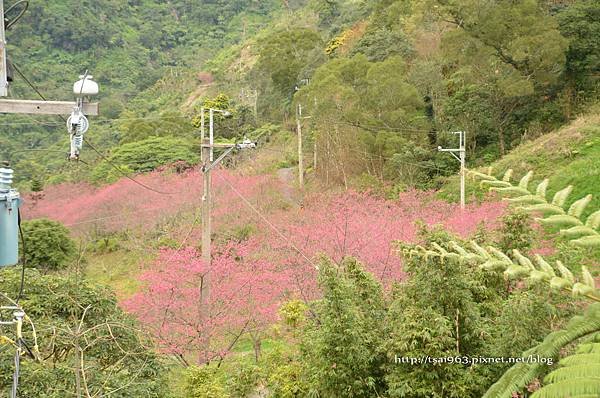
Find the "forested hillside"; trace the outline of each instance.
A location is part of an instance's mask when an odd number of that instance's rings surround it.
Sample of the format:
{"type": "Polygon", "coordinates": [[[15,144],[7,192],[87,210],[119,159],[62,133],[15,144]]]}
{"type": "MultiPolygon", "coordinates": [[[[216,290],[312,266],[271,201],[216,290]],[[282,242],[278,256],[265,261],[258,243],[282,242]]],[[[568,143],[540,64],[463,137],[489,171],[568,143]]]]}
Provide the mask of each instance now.
{"type": "MultiPolygon", "coordinates": [[[[466,130],[470,165],[481,165],[493,160],[518,144],[549,132],[572,119],[597,97],[598,51],[597,5],[592,1],[521,1],[515,4],[500,2],[384,1],[368,2],[316,0],[305,2],[89,2],[32,2],[29,11],[8,33],[10,58],[47,98],[69,98],[70,83],[87,68],[101,83],[102,114],[88,138],[104,150],[155,136],[192,136],[198,125],[198,107],[205,102],[234,112],[234,118],[225,121],[217,133],[226,138],[273,131],[274,125],[292,129],[299,104],[303,106],[307,156],[316,150],[319,167],[308,171],[329,184],[357,185],[388,183],[400,186],[437,187],[438,177],[454,173],[458,166],[448,157],[435,151],[438,145],[453,146],[451,131],[466,130]]],[[[60,152],[64,146],[60,119],[35,119],[50,126],[39,126],[28,117],[6,119],[18,124],[3,132],[3,151],[5,157],[18,150],[49,149],[55,152],[20,152],[15,160],[24,163],[20,179],[61,180],[65,178],[89,178],[92,169],[64,165],[60,152]]],[[[12,89],[13,96],[35,98],[35,94],[17,74],[12,89]]],[[[134,164],[121,164],[132,172],[138,169],[134,164]]],[[[98,156],[91,152],[86,155],[91,162],[98,156]]]]}
{"type": "MultiPolygon", "coordinates": [[[[27,78],[45,98],[55,100],[68,100],[72,98],[72,85],[87,69],[100,84],[101,121],[93,125],[94,136],[89,139],[106,149],[119,144],[122,135],[126,135],[115,121],[125,110],[130,109],[135,116],[145,116],[149,107],[158,120],[163,113],[171,116],[171,127],[164,127],[172,136],[191,129],[189,118],[184,118],[173,103],[166,105],[157,102],[143,107],[144,100],[135,102],[136,98],[159,82],[168,79],[188,88],[202,83],[202,78],[195,73],[201,65],[223,48],[236,43],[255,32],[269,20],[271,13],[280,7],[276,2],[212,1],[203,2],[175,1],[61,1],[30,1],[26,13],[7,32],[9,60],[15,67],[10,93],[13,98],[40,99],[39,95],[26,83],[27,78]]],[[[74,167],[65,167],[65,140],[67,136],[63,121],[58,117],[4,117],[5,126],[0,133],[0,156],[14,161],[21,180],[39,179],[43,181],[61,172],[72,173],[74,167]],[[20,152],[33,149],[47,149],[52,151],[20,152]]],[[[15,17],[23,6],[15,1],[6,1],[4,9],[17,5],[7,18],[15,17]]],[[[167,93],[168,98],[178,98],[176,93],[167,93]]]]}
{"type": "MultiPolygon", "coordinates": [[[[0,160],[8,160],[23,200],[18,211],[19,265],[0,269],[0,322],[10,318],[14,308],[26,311],[21,337],[10,322],[0,324],[0,389],[7,394],[19,379],[18,397],[63,397],[284,398],[309,397],[464,398],[554,398],[599,396],[600,308],[600,100],[600,3],[595,0],[169,0],[27,1],[5,0],[8,57],[14,69],[9,98],[72,100],[72,85],[86,69],[100,85],[100,116],[92,116],[79,161],[68,161],[69,133],[59,117],[1,115],[0,160]],[[200,141],[201,108],[212,108],[219,164],[209,167],[200,141]],[[458,131],[466,132],[467,205],[458,205],[459,161],[439,148],[458,148],[458,131]]],[[[0,203],[0,216],[14,209],[0,203]]],[[[3,170],[0,201],[8,178],[3,170]]]]}

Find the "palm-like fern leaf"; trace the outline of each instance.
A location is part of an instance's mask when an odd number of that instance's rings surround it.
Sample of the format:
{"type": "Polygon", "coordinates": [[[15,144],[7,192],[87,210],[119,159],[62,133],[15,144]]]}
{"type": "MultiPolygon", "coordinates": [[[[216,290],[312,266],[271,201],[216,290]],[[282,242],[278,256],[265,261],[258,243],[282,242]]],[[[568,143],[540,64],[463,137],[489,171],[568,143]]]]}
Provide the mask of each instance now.
{"type": "Polygon", "coordinates": [[[588,195],[573,202],[568,209],[564,209],[566,202],[573,190],[573,186],[567,186],[555,194],[550,203],[546,197],[549,180],[545,179],[537,187],[535,193],[531,192],[528,187],[533,174],[530,170],[520,181],[518,185],[514,185],[510,182],[512,175],[512,170],[508,169],[501,181],[492,175],[476,172],[470,172],[474,177],[482,180],[481,185],[487,185],[492,190],[509,195],[517,194],[521,196],[506,199],[513,204],[520,206],[528,212],[541,213],[542,217],[536,218],[541,224],[561,228],[561,234],[569,239],[573,245],[581,247],[600,247],[600,210],[595,211],[585,221],[582,216],[592,199],[592,195],[588,195]]]}

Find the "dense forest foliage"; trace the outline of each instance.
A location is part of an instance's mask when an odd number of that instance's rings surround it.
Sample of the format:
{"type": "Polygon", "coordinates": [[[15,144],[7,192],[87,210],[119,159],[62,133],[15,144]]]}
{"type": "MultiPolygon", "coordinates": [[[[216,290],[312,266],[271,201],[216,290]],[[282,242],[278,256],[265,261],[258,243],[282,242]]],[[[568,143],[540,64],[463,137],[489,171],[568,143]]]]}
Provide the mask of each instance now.
{"type": "MultiPolygon", "coordinates": [[[[571,120],[597,98],[598,48],[597,3],[587,0],[561,2],[526,0],[515,3],[423,0],[362,2],[313,0],[306,2],[109,2],[33,2],[28,12],[8,33],[10,58],[47,97],[68,99],[70,83],[87,68],[100,81],[102,116],[93,124],[89,140],[105,151],[123,144],[158,136],[195,137],[199,106],[206,103],[233,111],[234,116],[216,133],[228,138],[242,137],[269,123],[292,129],[299,104],[304,108],[307,152],[316,152],[316,176],[329,184],[355,185],[372,181],[385,181],[402,186],[437,187],[441,177],[455,172],[458,165],[434,150],[439,145],[452,145],[454,137],[447,132],[466,130],[471,165],[488,163],[520,143],[539,136],[571,120]]],[[[28,117],[10,117],[11,128],[3,131],[2,155],[22,164],[20,180],[60,181],[66,179],[89,179],[92,167],[65,165],[62,155],[65,137],[60,120],[28,117]]],[[[36,97],[17,74],[11,91],[14,97],[36,97]]],[[[86,157],[91,162],[99,157],[91,150],[86,157]]],[[[127,169],[132,172],[141,168],[131,163],[127,169]]]]}
{"type": "Polygon", "coordinates": [[[598,392],[600,223],[599,190],[600,3],[595,0],[167,0],[29,0],[5,0],[8,22],[28,3],[25,15],[7,30],[7,54],[13,70],[9,98],[70,100],[72,83],[87,69],[100,85],[100,116],[91,118],[80,162],[67,161],[69,139],[64,120],[54,117],[4,115],[0,127],[0,160],[9,160],[23,198],[21,256],[24,268],[0,270],[0,300],[23,307],[29,316],[22,340],[12,340],[12,325],[0,325],[0,389],[11,389],[14,348],[23,343],[20,396],[93,396],[219,398],[242,397],[535,397],[596,396],[598,392]],[[211,264],[200,255],[200,204],[205,202],[199,143],[202,107],[225,111],[215,115],[216,141],[230,144],[248,138],[259,143],[258,150],[232,154],[214,174],[211,264]],[[438,147],[457,147],[456,131],[465,131],[470,181],[466,210],[446,200],[460,164],[438,147]],[[295,168],[299,163],[296,129],[302,128],[306,186],[296,185],[295,168]],[[538,360],[521,363],[485,361],[534,357],[538,360]]]}

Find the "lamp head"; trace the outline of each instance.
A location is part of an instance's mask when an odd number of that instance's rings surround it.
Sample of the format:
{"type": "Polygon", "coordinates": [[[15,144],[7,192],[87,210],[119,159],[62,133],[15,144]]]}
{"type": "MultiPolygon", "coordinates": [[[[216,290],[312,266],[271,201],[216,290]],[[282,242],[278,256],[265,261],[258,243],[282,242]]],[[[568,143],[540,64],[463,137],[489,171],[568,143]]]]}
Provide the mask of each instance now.
{"type": "Polygon", "coordinates": [[[98,84],[92,80],[93,76],[89,75],[80,75],[80,80],[74,83],[73,92],[76,97],[91,96],[98,94],[99,90],[98,84]]]}

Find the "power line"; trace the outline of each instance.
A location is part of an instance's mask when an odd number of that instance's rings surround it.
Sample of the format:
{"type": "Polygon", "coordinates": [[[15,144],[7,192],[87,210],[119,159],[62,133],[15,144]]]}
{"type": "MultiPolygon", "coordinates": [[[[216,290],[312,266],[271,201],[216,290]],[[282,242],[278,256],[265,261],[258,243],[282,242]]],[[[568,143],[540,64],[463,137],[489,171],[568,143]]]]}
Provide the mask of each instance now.
{"type": "Polygon", "coordinates": [[[264,223],[276,232],[284,241],[307,261],[316,269],[318,269],[318,266],[284,234],[272,223],[255,207],[252,204],[243,194],[236,189],[234,185],[229,182],[230,181],[221,174],[217,174],[240,199],[255,213],[261,218],[264,223]]]}
{"type": "MultiPolygon", "coordinates": [[[[113,168],[123,176],[138,185],[144,188],[153,192],[165,195],[174,195],[178,193],[176,193],[159,191],[140,182],[135,179],[122,170],[103,154],[98,150],[96,149],[94,145],[89,142],[89,140],[83,137],[84,142],[95,152],[113,168]]],[[[17,66],[13,64],[13,65],[18,73],[35,92],[39,95],[42,100],[47,101],[46,97],[42,94],[32,82],[23,74],[17,66]]],[[[58,115],[66,124],[67,120],[61,115],[58,115]]],[[[83,83],[81,88],[83,91],[83,83]]],[[[88,73],[86,70],[86,75],[88,73]]]]}
{"type": "Polygon", "coordinates": [[[150,191],[163,195],[176,195],[180,192],[168,192],[160,191],[149,186],[135,179],[129,175],[116,165],[111,160],[92,145],[88,139],[84,138],[84,142],[96,153],[114,169],[127,179],[144,188],[150,191]]]}

